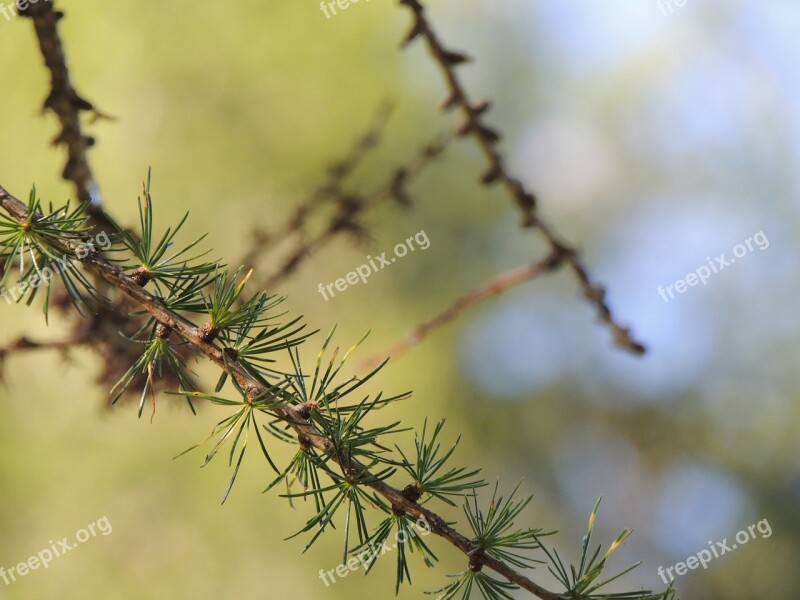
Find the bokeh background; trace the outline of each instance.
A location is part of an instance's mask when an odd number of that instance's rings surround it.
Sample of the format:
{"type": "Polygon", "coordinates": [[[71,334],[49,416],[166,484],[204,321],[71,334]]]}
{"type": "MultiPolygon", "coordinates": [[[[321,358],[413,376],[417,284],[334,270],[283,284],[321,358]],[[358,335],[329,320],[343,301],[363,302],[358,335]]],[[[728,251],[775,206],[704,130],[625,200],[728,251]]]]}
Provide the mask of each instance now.
{"type": "MultiPolygon", "coordinates": [[[[457,458],[509,489],[520,479],[535,498],[525,513],[526,525],[558,529],[557,548],[574,559],[589,511],[602,493],[599,533],[606,544],[625,526],[636,531],[613,566],[644,560],[623,587],[664,588],[657,572],[765,518],[773,533],[677,580],[682,599],[796,599],[800,588],[800,440],[798,436],[798,151],[800,147],[800,74],[797,64],[800,5],[789,0],[691,0],[671,10],[655,0],[434,0],[429,11],[445,41],[478,59],[459,70],[474,96],[494,99],[490,121],[505,133],[504,149],[519,176],[539,193],[544,216],[581,249],[595,276],[608,285],[612,308],[651,348],[643,359],[616,351],[567,272],[534,281],[480,306],[386,368],[379,385],[388,391],[416,391],[394,414],[414,426],[448,416],[447,439],[464,434],[457,458]],[[667,304],[656,292],[762,230],[770,243],[667,304]]],[[[231,264],[246,252],[252,227],[278,225],[298,200],[325,179],[325,167],[345,152],[385,97],[398,103],[383,145],[352,181],[353,190],[375,187],[435,132],[453,126],[436,108],[445,91],[438,72],[419,44],[398,52],[410,15],[387,0],[359,3],[327,20],[314,0],[134,3],[63,0],[62,30],[76,87],[116,120],[88,126],[99,140],[90,157],[110,212],[132,225],[141,182],[152,165],[157,211],[165,227],[189,209],[191,232],[209,231],[208,246],[231,264]]],[[[0,406],[0,565],[9,567],[105,515],[114,529],[0,591],[0,599],[385,598],[393,594],[393,556],[370,576],[352,575],[327,589],[316,575],[340,562],[340,534],[330,533],[302,557],[303,539],[284,541],[310,514],[262,491],[272,475],[253,453],[225,507],[219,504],[229,474],[221,460],[201,471],[202,450],[172,461],[172,457],[203,439],[223,413],[206,407],[194,418],[183,405],[163,397],[152,425],[129,403],[107,411],[108,390],[92,384],[100,367],[90,352],[22,354],[7,361],[0,406]]],[[[484,162],[469,140],[457,142],[411,186],[416,202],[409,211],[386,205],[367,221],[373,241],[359,247],[342,238],[275,291],[290,295],[286,307],[323,331],[338,323],[337,341],[345,347],[371,329],[360,356],[376,353],[472,287],[543,254],[542,242],[521,230],[509,198],[475,184],[484,162]],[[326,303],[316,289],[423,228],[432,244],[326,303]]],[[[48,145],[56,132],[55,117],[38,115],[48,81],[29,20],[0,18],[0,113],[2,185],[23,198],[34,182],[45,200],[64,201],[72,189],[58,178],[65,157],[48,145]]],[[[41,340],[64,333],[57,321],[46,328],[39,310],[1,304],[2,339],[24,332],[41,340]]],[[[401,598],[417,598],[464,566],[463,557],[434,541],[444,565],[431,571],[419,564],[401,598]]],[[[304,349],[309,361],[321,342],[320,335],[304,349]]],[[[551,576],[540,568],[531,576],[549,584],[551,576]]]]}

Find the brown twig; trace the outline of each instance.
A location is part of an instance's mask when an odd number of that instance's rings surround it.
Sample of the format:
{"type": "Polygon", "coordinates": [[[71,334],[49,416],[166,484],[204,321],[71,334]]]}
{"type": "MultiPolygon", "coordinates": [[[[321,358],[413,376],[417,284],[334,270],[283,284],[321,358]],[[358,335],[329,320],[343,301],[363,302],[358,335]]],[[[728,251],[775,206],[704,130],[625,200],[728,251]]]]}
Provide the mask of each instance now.
{"type": "MultiPolygon", "coordinates": [[[[194,351],[205,356],[235,379],[251,400],[260,399],[274,400],[271,409],[275,415],[284,420],[298,434],[298,440],[303,440],[338,463],[345,475],[361,481],[387,500],[394,509],[426,521],[432,532],[446,540],[470,558],[471,564],[483,565],[544,600],[564,600],[563,596],[545,589],[504,563],[482,552],[474,552],[470,539],[453,529],[437,514],[406,497],[401,490],[393,487],[371,474],[365,466],[347,454],[336,452],[332,442],[309,421],[299,407],[285,404],[271,394],[269,388],[253,377],[237,362],[225,356],[216,344],[204,341],[200,328],[184,317],[168,309],[163,302],[135,283],[133,279],[94,251],[80,261],[86,269],[118,289],[165,327],[179,335],[194,351]]],[[[19,222],[25,223],[29,217],[25,205],[0,186],[0,206],[19,222]]],[[[60,245],[71,254],[77,250],[77,244],[61,240],[60,245]]]]}
{"type": "Polygon", "coordinates": [[[88,340],[82,338],[72,337],[62,340],[54,340],[36,341],[32,340],[26,336],[20,336],[0,349],[0,358],[11,352],[17,352],[23,350],[46,350],[50,349],[61,350],[65,350],[84,343],[88,340]]]}
{"type": "Polygon", "coordinates": [[[323,230],[309,239],[299,241],[277,269],[260,283],[260,287],[271,290],[296,270],[303,260],[307,259],[340,234],[346,232],[363,234],[364,230],[357,220],[385,201],[393,199],[402,205],[406,205],[410,202],[407,187],[408,182],[419,174],[434,160],[440,156],[453,136],[440,134],[420,149],[416,157],[407,165],[394,170],[389,180],[365,196],[341,193],[334,198],[337,205],[337,210],[330,222],[323,230]]]}
{"type": "Polygon", "coordinates": [[[522,182],[510,173],[497,146],[502,136],[482,120],[490,107],[488,102],[473,103],[455,72],[456,67],[471,60],[468,56],[460,52],[446,49],[433,28],[425,13],[425,9],[419,0],[399,0],[400,4],[406,6],[412,11],[414,20],[412,27],[403,42],[403,47],[418,38],[424,39],[430,53],[440,67],[450,93],[441,108],[446,111],[457,108],[464,114],[464,120],[457,130],[458,135],[473,137],[488,161],[489,167],[482,177],[482,182],[486,185],[502,184],[513,198],[523,217],[523,226],[536,229],[541,233],[552,250],[562,255],[580,283],[583,294],[596,308],[600,318],[611,330],[615,344],[635,354],[644,354],[646,347],[632,337],[629,329],[618,324],[605,298],[606,294],[604,287],[593,282],[576,249],[564,243],[538,215],[535,195],[528,190],[522,182]]]}
{"type": "Polygon", "coordinates": [[[17,354],[24,351],[57,350],[63,353],[84,343],[84,340],[78,340],[74,338],[69,338],[64,340],[34,341],[25,336],[21,336],[11,342],[0,348],[0,381],[4,381],[5,377],[4,367],[6,358],[12,353],[17,354]]]}
{"type": "Polygon", "coordinates": [[[361,370],[367,371],[373,369],[387,358],[398,358],[418,345],[434,331],[458,318],[462,313],[485,300],[499,295],[511,288],[531,280],[541,275],[551,272],[560,266],[565,257],[565,255],[554,252],[548,256],[529,265],[517,268],[497,276],[479,287],[472,290],[458,299],[449,307],[432,318],[417,326],[413,329],[400,341],[386,350],[364,360],[360,366],[361,370]]]}
{"type": "Polygon", "coordinates": [[[331,165],[328,170],[328,178],[296,206],[292,214],[286,221],[281,229],[275,232],[260,229],[253,232],[253,244],[240,263],[248,267],[254,267],[259,257],[278,241],[282,242],[295,236],[304,234],[309,217],[329,201],[341,195],[341,185],[357,168],[371,151],[379,145],[394,108],[391,102],[385,101],[378,107],[373,121],[368,128],[356,141],[348,154],[331,165]]]}
{"type": "Polygon", "coordinates": [[[44,1],[31,4],[19,13],[32,19],[42,55],[51,77],[50,91],[43,105],[43,112],[50,110],[55,113],[61,125],[61,131],[53,140],[53,145],[63,145],[67,148],[68,160],[61,174],[64,179],[74,184],[78,199],[89,203],[89,213],[100,225],[111,226],[103,212],[100,192],[95,180],[88,160],[87,151],[95,142],[94,138],[83,133],[80,118],[81,112],[90,112],[96,117],[110,118],[94,108],[92,103],[80,96],[73,86],[68,68],[64,49],[57,27],[58,22],[65,14],[53,8],[53,3],[44,1]]]}

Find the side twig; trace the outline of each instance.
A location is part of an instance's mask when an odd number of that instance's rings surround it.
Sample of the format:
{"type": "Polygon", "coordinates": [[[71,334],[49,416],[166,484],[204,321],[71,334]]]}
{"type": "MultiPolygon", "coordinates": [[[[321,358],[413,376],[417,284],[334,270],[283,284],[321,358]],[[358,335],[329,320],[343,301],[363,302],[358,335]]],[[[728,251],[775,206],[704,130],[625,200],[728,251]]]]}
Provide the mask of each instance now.
{"type": "Polygon", "coordinates": [[[276,232],[260,229],[253,232],[253,244],[240,263],[246,266],[254,267],[259,257],[277,243],[298,235],[303,235],[309,218],[321,207],[341,195],[341,187],[344,182],[379,144],[394,108],[392,103],[385,101],[378,108],[373,121],[368,128],[356,141],[346,156],[332,164],[328,170],[328,176],[326,180],[298,204],[281,229],[276,232]]]}
{"type": "Polygon", "coordinates": [[[485,300],[499,295],[509,289],[531,280],[541,275],[551,272],[559,267],[564,258],[563,254],[551,253],[550,255],[529,265],[517,268],[497,276],[479,287],[470,291],[458,299],[448,308],[412,329],[403,339],[384,351],[366,359],[361,363],[360,368],[366,371],[373,369],[387,358],[398,358],[414,348],[436,330],[448,324],[460,316],[466,311],[485,300]]]}
{"type": "Polygon", "coordinates": [[[65,354],[71,349],[82,345],[86,340],[71,338],[63,340],[37,341],[32,340],[25,336],[20,337],[5,345],[0,348],[0,382],[5,381],[5,359],[12,353],[16,355],[22,352],[28,351],[57,350],[65,354]]]}
{"type": "Polygon", "coordinates": [[[579,281],[583,294],[596,308],[601,321],[611,328],[614,344],[637,355],[645,353],[645,346],[633,338],[629,329],[618,324],[606,300],[606,292],[604,287],[593,282],[576,249],[564,243],[538,215],[536,197],[522,182],[511,174],[496,146],[501,138],[499,133],[484,122],[484,116],[490,107],[488,102],[473,103],[456,73],[456,67],[472,60],[466,54],[445,48],[426,15],[424,6],[417,0],[399,0],[400,4],[409,8],[413,14],[413,24],[403,43],[404,47],[419,37],[424,40],[431,55],[439,66],[444,76],[450,94],[441,107],[446,111],[458,108],[464,116],[464,120],[457,130],[458,135],[473,137],[488,161],[489,167],[482,177],[482,183],[486,185],[502,184],[514,200],[523,217],[523,226],[536,229],[542,234],[552,251],[561,255],[579,281]]]}
{"type": "Polygon", "coordinates": [[[337,205],[337,209],[328,225],[320,232],[308,239],[298,242],[273,273],[257,284],[262,288],[273,289],[288,276],[293,273],[302,262],[313,255],[341,233],[348,232],[363,235],[363,227],[357,220],[387,200],[393,199],[402,205],[410,203],[406,186],[410,180],[417,176],[437,158],[441,155],[452,136],[439,134],[422,148],[408,165],[395,169],[388,181],[369,194],[365,195],[339,193],[332,199],[337,205]]]}

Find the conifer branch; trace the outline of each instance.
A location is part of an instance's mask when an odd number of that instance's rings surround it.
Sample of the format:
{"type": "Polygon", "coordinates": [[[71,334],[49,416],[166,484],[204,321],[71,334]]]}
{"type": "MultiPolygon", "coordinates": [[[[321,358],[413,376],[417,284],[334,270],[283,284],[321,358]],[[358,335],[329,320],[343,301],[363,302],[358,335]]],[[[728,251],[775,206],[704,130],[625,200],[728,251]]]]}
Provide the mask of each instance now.
{"type": "MultiPolygon", "coordinates": [[[[299,408],[281,403],[281,399],[273,396],[271,388],[251,376],[237,362],[228,360],[219,347],[205,340],[201,329],[182,316],[169,310],[160,300],[141,287],[131,278],[98,254],[94,252],[82,260],[83,266],[118,289],[139,305],[163,326],[176,333],[198,353],[203,355],[232,377],[252,400],[265,398],[274,403],[271,410],[295,430],[298,437],[326,455],[335,451],[333,443],[322,433],[310,424],[308,419],[299,408]]],[[[366,467],[346,454],[334,453],[330,459],[340,464],[344,474],[356,476],[388,501],[393,509],[406,513],[417,519],[425,519],[432,531],[466,554],[473,550],[469,539],[448,526],[444,519],[405,496],[401,490],[392,487],[367,471],[366,467]]],[[[471,559],[495,571],[544,600],[559,600],[560,596],[543,588],[498,560],[486,555],[479,555],[471,559]]],[[[0,206],[22,224],[31,218],[24,204],[0,186],[0,206]]],[[[75,242],[61,240],[60,244],[66,252],[75,252],[78,246],[75,242]]]]}
{"type": "MultiPolygon", "coordinates": [[[[333,358],[325,369],[320,362],[332,336],[326,339],[312,378],[303,372],[297,347],[309,337],[299,319],[274,325],[270,309],[282,301],[260,291],[251,297],[242,295],[251,273],[227,272],[220,263],[199,262],[194,249],[202,237],[176,253],[172,242],[186,218],[159,238],[154,236],[149,182],[145,187],[138,234],[120,228],[103,210],[86,151],[95,141],[81,131],[80,114],[85,111],[104,116],[74,90],[56,25],[63,14],[42,1],[21,12],[33,20],[42,53],[51,75],[51,91],[43,107],[56,113],[63,128],[54,143],[66,145],[69,158],[62,177],[74,183],[83,206],[73,211],[68,206],[45,213],[34,189],[27,206],[0,186],[0,205],[11,218],[0,213],[0,285],[16,263],[29,305],[43,288],[46,314],[53,282],[43,274],[58,262],[65,289],[62,306],[88,307],[92,314],[75,328],[72,340],[36,343],[23,336],[0,351],[0,365],[9,351],[42,348],[64,349],[84,343],[103,345],[111,329],[122,331],[131,343],[119,356],[123,364],[132,355],[134,361],[114,388],[118,399],[135,379],[144,380],[138,414],[149,397],[155,410],[155,385],[160,380],[189,402],[201,399],[237,410],[213,429],[214,444],[206,463],[227,443],[233,475],[222,502],[228,497],[239,471],[252,428],[265,459],[279,475],[269,487],[285,482],[288,498],[313,496],[318,511],[298,533],[315,531],[309,546],[329,527],[338,508],[346,508],[345,555],[381,539],[413,517],[467,556],[466,569],[441,590],[442,598],[469,597],[474,589],[490,600],[511,599],[510,592],[519,587],[544,600],[598,600],[603,597],[637,600],[673,600],[674,592],[595,593],[609,581],[598,580],[608,558],[631,533],[626,529],[602,556],[599,549],[586,561],[596,510],[592,513],[579,570],[572,567],[570,576],[557,553],[543,546],[543,530],[519,529],[513,524],[530,500],[499,496],[497,485],[486,512],[479,503],[476,491],[486,484],[475,477],[478,471],[449,465],[455,446],[442,452],[438,438],[443,422],[428,437],[427,426],[415,440],[416,456],[407,457],[397,445],[397,455],[381,440],[402,430],[399,423],[367,427],[362,420],[375,409],[408,396],[379,396],[353,404],[343,400],[379,372],[333,384],[350,350],[335,368],[333,358]],[[242,397],[232,400],[198,391],[184,364],[189,355],[203,355],[222,370],[215,395],[229,382],[242,397]],[[545,589],[521,573],[539,561],[529,554],[541,550],[566,591],[559,593],[545,589]],[[462,533],[427,506],[433,500],[451,504],[460,497],[471,534],[462,533]],[[284,471],[274,463],[261,430],[296,447],[295,457],[284,471]],[[113,232],[114,257],[83,246],[96,225],[113,232]],[[288,350],[295,371],[289,373],[276,371],[269,354],[288,350]],[[387,517],[371,534],[364,514],[368,508],[387,517]],[[387,482],[397,472],[412,480],[402,489],[387,482]],[[301,493],[291,492],[292,479],[303,484],[301,493]],[[351,528],[359,539],[350,543],[351,528]],[[324,486],[321,474],[333,483],[324,486]],[[137,344],[144,352],[130,352],[137,344]]],[[[423,35],[452,88],[447,108],[460,107],[466,117],[456,134],[474,136],[491,163],[484,184],[503,183],[522,210],[525,225],[539,230],[551,246],[548,258],[498,278],[471,293],[419,330],[422,337],[484,298],[568,263],[620,345],[638,353],[645,351],[614,320],[600,287],[592,283],[575,250],[561,242],[537,216],[534,196],[509,174],[496,148],[500,135],[481,120],[489,104],[471,104],[453,69],[468,59],[465,55],[444,49],[432,31],[417,0],[400,0],[415,12],[415,24],[407,41],[423,35]]],[[[388,199],[407,204],[406,183],[441,153],[449,137],[427,144],[410,165],[396,169],[389,182],[370,194],[345,193],[341,184],[378,141],[386,118],[380,114],[375,126],[330,173],[329,182],[296,211],[285,230],[301,232],[299,242],[266,284],[271,287],[294,271],[301,262],[343,231],[363,237],[365,212],[388,199]],[[329,202],[336,211],[329,225],[314,236],[304,232],[310,216],[329,202]]],[[[410,577],[405,550],[398,549],[398,586],[410,577]]],[[[418,549],[430,567],[437,559],[423,542],[410,540],[410,550],[418,549]]],[[[257,241],[265,247],[275,238],[257,241]]]]}
{"type": "MultiPolygon", "coordinates": [[[[546,534],[538,530],[512,530],[513,521],[528,502],[493,497],[488,514],[481,511],[475,495],[482,482],[470,480],[475,473],[457,469],[439,473],[452,451],[438,460],[437,429],[431,440],[418,439],[416,468],[408,459],[396,460],[382,456],[386,449],[376,438],[397,432],[396,424],[367,430],[359,422],[374,408],[403,397],[366,399],[356,405],[342,406],[340,400],[372,377],[377,371],[360,380],[350,379],[334,388],[330,386],[350,352],[334,371],[332,361],[326,370],[320,371],[322,352],[309,390],[302,370],[277,385],[268,382],[263,371],[243,361],[242,347],[234,348],[234,337],[245,338],[245,347],[262,339],[250,328],[266,320],[265,311],[272,305],[262,292],[238,308],[233,307],[247,280],[236,285],[237,277],[216,277],[218,294],[208,297],[202,292],[208,282],[206,263],[184,262],[184,273],[172,271],[169,258],[150,264],[175,229],[170,229],[155,246],[149,210],[142,214],[142,242],[127,239],[128,251],[148,264],[146,278],[131,276],[140,271],[126,259],[110,262],[96,249],[82,252],[83,223],[79,214],[61,208],[46,216],[38,211],[41,205],[33,192],[27,206],[0,186],[0,205],[12,218],[4,217],[0,231],[0,256],[5,256],[6,270],[22,252],[29,252],[36,270],[49,267],[59,251],[76,257],[81,266],[125,295],[151,318],[141,331],[152,330],[144,356],[151,356],[151,347],[170,358],[173,370],[182,369],[173,349],[173,333],[196,354],[205,356],[226,373],[244,398],[239,402],[181,389],[176,394],[241,408],[234,416],[221,422],[213,435],[221,435],[206,463],[235,432],[230,462],[245,429],[252,423],[265,457],[277,471],[262,438],[255,414],[272,415],[277,421],[270,424],[273,435],[299,445],[299,456],[312,471],[322,470],[334,481],[333,485],[304,491],[298,496],[324,498],[324,492],[336,491],[336,501],[323,505],[302,531],[319,528],[311,543],[325,530],[337,508],[347,501],[348,511],[355,505],[360,546],[371,540],[363,514],[365,506],[375,506],[392,515],[406,515],[425,522],[430,530],[468,556],[469,567],[444,592],[447,598],[476,584],[488,599],[509,598],[507,591],[519,586],[544,600],[595,599],[602,596],[577,591],[592,592],[604,584],[596,582],[609,555],[628,537],[626,529],[598,564],[590,561],[588,571],[577,576],[563,595],[543,588],[517,570],[536,561],[519,553],[544,548],[539,539],[546,534]],[[463,507],[474,534],[470,538],[451,527],[441,516],[419,503],[426,493],[431,497],[473,494],[463,507]],[[413,476],[413,483],[400,490],[385,481],[399,466],[413,476]],[[183,312],[202,314],[207,309],[217,330],[213,338],[207,329],[192,322],[183,312]],[[483,572],[486,567],[508,580],[496,580],[483,572]],[[327,463],[339,464],[340,474],[333,472],[327,463]],[[376,496],[367,496],[362,488],[372,489],[376,496]],[[144,289],[150,283],[159,296],[144,289]],[[222,348],[214,341],[225,340],[222,348]]],[[[672,590],[662,593],[636,592],[618,596],[643,600],[669,600],[672,590]]],[[[278,329],[288,349],[305,338],[291,340],[295,333],[278,329]]],[[[226,498],[239,470],[247,442],[245,438],[226,498]]],[[[32,271],[20,264],[21,278],[30,280],[32,271]]],[[[147,364],[148,377],[154,378],[156,358],[147,364]]],[[[345,554],[350,550],[348,525],[345,534],[345,554]]],[[[145,187],[145,200],[152,207],[149,185],[145,187]]],[[[197,241],[172,257],[178,257],[195,246],[197,241]]],[[[41,283],[49,289],[50,279],[41,275],[41,283]]],[[[91,282],[84,277],[80,282],[89,287],[91,282]]],[[[263,352],[279,349],[279,343],[263,352]]],[[[291,466],[275,482],[284,479],[291,466]]]]}

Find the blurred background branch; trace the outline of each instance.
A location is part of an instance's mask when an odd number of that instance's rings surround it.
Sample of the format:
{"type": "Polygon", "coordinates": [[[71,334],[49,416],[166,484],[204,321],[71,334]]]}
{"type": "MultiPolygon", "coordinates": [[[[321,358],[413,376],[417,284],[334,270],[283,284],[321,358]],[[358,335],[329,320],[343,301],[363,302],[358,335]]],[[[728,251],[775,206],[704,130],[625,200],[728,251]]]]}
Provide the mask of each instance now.
{"type": "Polygon", "coordinates": [[[360,367],[361,371],[368,371],[374,368],[387,358],[398,358],[412,349],[426,339],[431,333],[453,321],[470,308],[488,299],[501,294],[507,290],[532,280],[541,275],[557,269],[564,258],[561,253],[552,253],[548,257],[530,264],[499,275],[458,299],[448,308],[413,329],[400,341],[386,350],[363,361],[360,367]]]}

